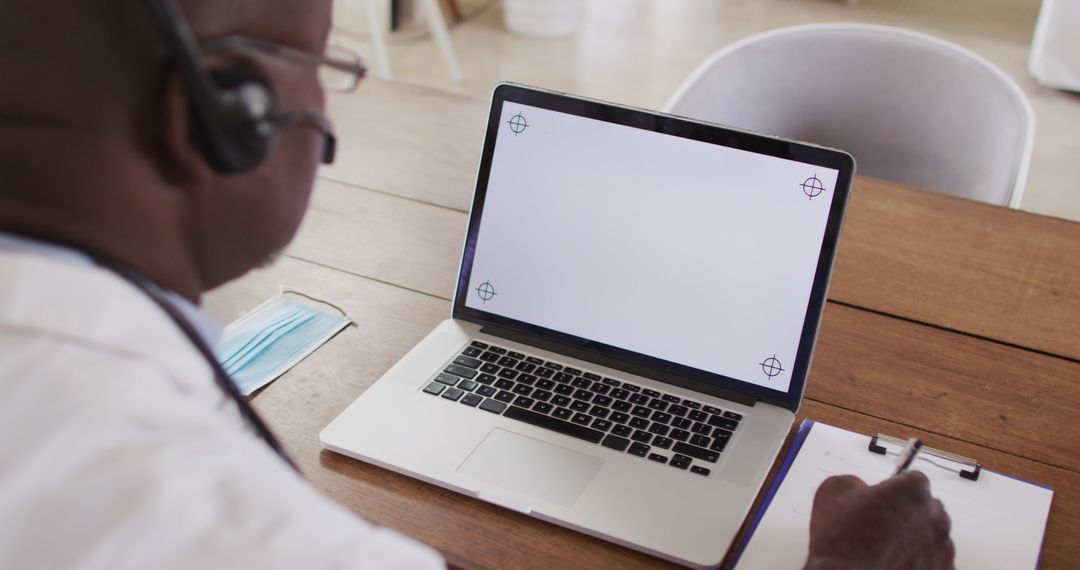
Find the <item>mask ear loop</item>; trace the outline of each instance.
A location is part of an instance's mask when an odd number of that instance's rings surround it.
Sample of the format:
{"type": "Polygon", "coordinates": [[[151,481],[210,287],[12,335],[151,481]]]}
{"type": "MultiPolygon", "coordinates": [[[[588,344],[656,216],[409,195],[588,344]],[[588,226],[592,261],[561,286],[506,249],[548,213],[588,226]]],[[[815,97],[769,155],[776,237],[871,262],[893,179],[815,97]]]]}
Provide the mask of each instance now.
{"type": "Polygon", "coordinates": [[[279,291],[277,297],[279,298],[283,297],[285,293],[291,293],[328,306],[340,312],[347,321],[351,324],[356,324],[352,317],[360,304],[356,301],[350,300],[337,303],[309,294],[298,289],[279,285],[279,291]]]}

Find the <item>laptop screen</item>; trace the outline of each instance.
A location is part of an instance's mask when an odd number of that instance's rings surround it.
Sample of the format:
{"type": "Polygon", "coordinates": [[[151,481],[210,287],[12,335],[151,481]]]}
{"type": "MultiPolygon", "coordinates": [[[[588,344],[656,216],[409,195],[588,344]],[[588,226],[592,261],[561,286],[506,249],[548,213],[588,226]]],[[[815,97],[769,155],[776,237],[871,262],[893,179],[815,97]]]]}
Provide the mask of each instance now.
{"type": "Polygon", "coordinates": [[[605,114],[575,113],[507,100],[499,106],[495,136],[479,212],[475,211],[466,262],[470,270],[460,295],[467,309],[634,355],[705,373],[702,377],[719,383],[729,379],[777,393],[790,393],[814,295],[824,254],[831,213],[845,202],[836,198],[840,169],[685,136],[670,127],[659,130],[610,120],[605,114]]]}

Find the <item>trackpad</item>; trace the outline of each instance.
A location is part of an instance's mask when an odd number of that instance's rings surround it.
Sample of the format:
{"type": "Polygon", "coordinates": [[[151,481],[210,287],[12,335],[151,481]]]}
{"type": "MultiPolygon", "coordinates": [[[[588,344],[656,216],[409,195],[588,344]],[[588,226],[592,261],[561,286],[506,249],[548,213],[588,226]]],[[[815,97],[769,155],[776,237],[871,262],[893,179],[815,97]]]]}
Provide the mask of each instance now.
{"type": "Polygon", "coordinates": [[[477,446],[457,471],[496,486],[562,506],[571,506],[603,465],[602,459],[508,431],[496,428],[477,446]]]}

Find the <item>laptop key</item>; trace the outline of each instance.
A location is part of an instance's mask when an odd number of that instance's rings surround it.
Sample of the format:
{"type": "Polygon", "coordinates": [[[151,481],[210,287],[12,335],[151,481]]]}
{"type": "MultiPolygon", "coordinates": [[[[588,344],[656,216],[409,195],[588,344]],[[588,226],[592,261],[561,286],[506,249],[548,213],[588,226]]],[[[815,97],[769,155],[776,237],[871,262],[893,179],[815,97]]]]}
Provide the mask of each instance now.
{"type": "Polygon", "coordinates": [[[617,401],[612,404],[612,407],[616,410],[622,412],[628,412],[634,407],[629,402],[623,401],[617,401]]]}
{"type": "Polygon", "coordinates": [[[712,443],[709,447],[710,450],[718,453],[723,452],[729,440],[725,439],[714,439],[712,443]]]}
{"type": "Polygon", "coordinates": [[[561,395],[556,395],[551,399],[551,403],[557,406],[563,406],[563,407],[567,406],[571,403],[571,399],[569,397],[561,395]]]}
{"type": "Polygon", "coordinates": [[[544,362],[542,359],[535,357],[530,356],[526,358],[527,363],[533,364],[537,366],[540,366],[544,364],[544,362]]]}
{"type": "Polygon", "coordinates": [[[594,373],[589,373],[587,372],[582,374],[583,377],[590,380],[595,381],[599,381],[603,378],[601,376],[594,373]]]}
{"type": "Polygon", "coordinates": [[[610,396],[615,399],[620,400],[625,400],[631,394],[627,390],[619,388],[621,389],[615,389],[611,391],[610,396]]]}
{"type": "Polygon", "coordinates": [[[716,428],[713,432],[712,436],[718,439],[722,439],[726,440],[730,438],[733,432],[720,428],[716,428]]]}
{"type": "Polygon", "coordinates": [[[554,380],[561,383],[566,383],[570,382],[574,377],[564,372],[559,372],[554,375],[554,380]]]}
{"type": "Polygon", "coordinates": [[[578,388],[587,388],[591,387],[592,383],[584,378],[574,378],[570,383],[573,387],[578,388]]]}
{"type": "Polygon", "coordinates": [[[612,399],[608,396],[601,395],[597,395],[592,399],[592,403],[602,406],[608,406],[612,404],[612,399]]]}
{"type": "Polygon", "coordinates": [[[592,427],[601,431],[606,431],[610,429],[612,425],[610,421],[603,419],[597,418],[591,423],[591,427],[592,427]]]}
{"type": "Polygon", "coordinates": [[[631,419],[628,425],[634,428],[639,429],[645,429],[649,426],[650,422],[646,419],[642,418],[635,418],[637,417],[631,419]]]}
{"type": "Polygon", "coordinates": [[[692,432],[705,435],[711,433],[712,430],[709,425],[700,422],[695,424],[691,429],[692,432]]]}
{"type": "Polygon", "coordinates": [[[554,387],[554,392],[561,395],[569,395],[573,393],[573,388],[567,384],[559,384],[554,387]]]}
{"type": "Polygon", "coordinates": [[[512,368],[517,365],[519,361],[515,359],[508,356],[504,356],[496,363],[501,366],[508,367],[512,368]]]}
{"type": "Polygon", "coordinates": [[[496,377],[490,374],[480,374],[475,380],[480,383],[489,385],[496,381],[496,377]]]}
{"type": "Polygon", "coordinates": [[[675,418],[670,422],[672,426],[676,428],[686,430],[693,426],[693,421],[687,418],[679,417],[680,418],[675,418]]]}
{"type": "Polygon", "coordinates": [[[698,459],[714,463],[719,459],[719,453],[710,450],[695,446],[682,442],[676,442],[673,449],[676,453],[680,453],[698,459]]]}
{"type": "Polygon", "coordinates": [[[671,428],[664,424],[654,422],[649,426],[648,431],[655,434],[663,436],[667,435],[671,428]]]}
{"type": "Polygon", "coordinates": [[[537,368],[534,372],[535,375],[542,378],[548,379],[552,377],[556,373],[552,369],[544,367],[545,368],[537,368]]]}
{"type": "Polygon", "coordinates": [[[656,447],[662,449],[670,449],[674,442],[673,440],[667,437],[658,436],[653,438],[652,444],[656,447]]]}
{"type": "Polygon", "coordinates": [[[677,404],[681,403],[681,398],[670,394],[664,394],[660,397],[664,400],[671,403],[677,404]]]}
{"type": "Polygon", "coordinates": [[[655,410],[664,411],[669,407],[669,403],[663,400],[659,399],[653,399],[648,403],[648,407],[655,410]]]}
{"type": "Polygon", "coordinates": [[[631,435],[631,439],[638,442],[648,442],[652,439],[652,435],[645,431],[641,430],[637,430],[631,435]]]}
{"type": "Polygon", "coordinates": [[[676,468],[686,470],[690,465],[692,461],[690,457],[683,455],[676,454],[669,462],[669,465],[676,468]]]}
{"type": "Polygon", "coordinates": [[[450,364],[444,371],[461,377],[472,379],[479,373],[477,371],[466,367],[454,364],[450,364]]]}
{"type": "Polygon", "coordinates": [[[591,415],[602,419],[607,417],[610,413],[610,409],[599,406],[594,405],[590,409],[588,413],[591,415]]]}
{"type": "Polygon", "coordinates": [[[490,346],[488,344],[478,341],[473,340],[470,344],[471,347],[474,347],[480,349],[486,349],[490,346]]]}
{"type": "Polygon", "coordinates": [[[575,411],[584,412],[588,411],[590,407],[588,403],[580,400],[576,400],[571,403],[570,408],[575,411]]]}
{"type": "Polygon", "coordinates": [[[725,411],[723,414],[724,417],[735,421],[740,421],[743,417],[742,415],[735,412],[725,411]]]}
{"type": "Polygon", "coordinates": [[[487,363],[481,366],[480,371],[489,374],[495,374],[501,369],[497,364],[487,363]]]}
{"type": "Polygon", "coordinates": [[[527,408],[531,406],[537,402],[533,399],[525,396],[519,396],[513,401],[513,405],[527,408]]]}
{"type": "Polygon", "coordinates": [[[540,401],[535,403],[532,407],[533,410],[538,412],[546,414],[550,412],[554,407],[549,403],[540,401]]]}
{"type": "Polygon", "coordinates": [[[622,384],[619,381],[611,378],[607,378],[605,377],[602,381],[606,384],[616,388],[620,386],[622,384]]]}
{"type": "Polygon", "coordinates": [[[473,369],[479,368],[483,363],[481,360],[462,355],[458,357],[453,362],[458,365],[473,369]]]}
{"type": "Polygon", "coordinates": [[[670,414],[663,412],[657,411],[652,414],[652,421],[668,424],[672,418],[670,414]]]}
{"type": "Polygon", "coordinates": [[[632,384],[627,383],[623,384],[622,389],[626,390],[630,392],[640,392],[641,388],[638,386],[632,384]]]}
{"type": "Polygon", "coordinates": [[[449,387],[442,393],[441,397],[449,400],[456,401],[465,393],[461,390],[453,387],[449,387]]]}
{"type": "Polygon", "coordinates": [[[690,468],[690,472],[704,476],[708,476],[711,472],[711,470],[707,468],[695,465],[690,468]]]}
{"type": "Polygon", "coordinates": [[[516,367],[516,369],[522,372],[527,373],[533,373],[536,369],[536,365],[528,362],[520,362],[516,367]]]}
{"type": "Polygon", "coordinates": [[[643,389],[642,392],[645,395],[654,398],[659,398],[661,395],[661,393],[657,391],[649,389],[643,389]]]}
{"type": "Polygon", "coordinates": [[[650,446],[639,442],[632,444],[629,449],[627,453],[641,457],[645,457],[649,452],[651,448],[650,446]]]}
{"type": "Polygon", "coordinates": [[[497,393],[497,389],[491,386],[483,385],[476,389],[476,393],[482,396],[487,397],[491,397],[497,393]]]}
{"type": "Polygon", "coordinates": [[[710,444],[711,440],[708,436],[697,434],[691,436],[691,438],[689,443],[696,446],[702,447],[706,447],[710,444]]]}
{"type": "Polygon", "coordinates": [[[687,431],[680,429],[675,429],[668,435],[673,439],[679,441],[685,441],[689,438],[691,434],[687,431]]]}
{"type": "Polygon", "coordinates": [[[625,451],[630,444],[630,440],[613,434],[610,434],[605,437],[601,443],[602,446],[621,451],[625,451]]]}
{"type": "Polygon", "coordinates": [[[481,355],[483,352],[480,348],[474,347],[468,347],[461,353],[465,356],[475,358],[481,355]]]}
{"type": "Polygon", "coordinates": [[[515,395],[511,392],[505,390],[501,390],[493,397],[498,401],[507,403],[511,402],[515,399],[515,395]]]}
{"type": "Polygon", "coordinates": [[[616,423],[625,423],[631,418],[628,414],[621,412],[613,412],[608,419],[616,423]]]}
{"type": "Polygon", "coordinates": [[[559,364],[550,362],[545,362],[543,366],[546,368],[554,370],[559,371],[563,369],[563,366],[559,364]]]}
{"type": "Polygon", "coordinates": [[[477,357],[481,360],[487,363],[492,363],[497,362],[500,357],[499,355],[492,352],[486,352],[477,357]]]}
{"type": "Polygon", "coordinates": [[[541,389],[546,390],[551,390],[556,385],[554,381],[546,379],[541,379],[536,382],[536,386],[541,389]]]}
{"type": "Polygon", "coordinates": [[[500,355],[505,355],[507,352],[507,350],[500,347],[495,347],[493,346],[488,348],[489,351],[500,355]]]}
{"type": "Polygon", "coordinates": [[[582,371],[575,368],[567,367],[563,370],[568,374],[576,376],[580,376],[582,373],[582,371]]]}
{"type": "Polygon", "coordinates": [[[512,358],[520,360],[525,358],[525,355],[521,353],[512,351],[510,352],[506,355],[512,358]]]}
{"type": "Polygon", "coordinates": [[[461,398],[460,403],[470,407],[474,407],[478,405],[484,399],[483,397],[473,393],[470,393],[461,398]]]}
{"type": "Polygon", "coordinates": [[[648,397],[642,394],[633,394],[629,399],[630,402],[636,404],[645,404],[649,401],[648,397]]]}
{"type": "Polygon", "coordinates": [[[449,386],[453,386],[457,384],[457,382],[461,380],[461,378],[448,374],[444,373],[440,373],[435,379],[435,381],[449,386]]]}
{"type": "Polygon", "coordinates": [[[515,406],[510,406],[503,415],[509,418],[514,419],[566,435],[599,444],[605,435],[601,432],[585,426],[579,425],[515,406]]]}
{"type": "Polygon", "coordinates": [[[498,414],[502,413],[508,405],[502,402],[487,398],[479,405],[479,409],[493,413],[498,414]]]}
{"type": "Polygon", "coordinates": [[[536,390],[531,396],[539,401],[546,402],[551,399],[553,394],[551,392],[544,390],[536,390]]]}
{"type": "Polygon", "coordinates": [[[685,400],[680,404],[690,409],[696,410],[701,408],[701,403],[685,400]]]}
{"type": "Polygon", "coordinates": [[[705,405],[703,409],[706,413],[716,415],[722,414],[722,410],[719,409],[712,406],[705,405]]]}
{"type": "Polygon", "coordinates": [[[646,418],[651,415],[651,411],[647,408],[643,406],[636,406],[631,410],[631,414],[638,417],[646,418]]]}
{"type": "Polygon", "coordinates": [[[589,389],[597,394],[606,395],[611,389],[611,387],[605,384],[598,382],[594,382],[589,389]]]}
{"type": "Polygon", "coordinates": [[[722,428],[729,430],[735,430],[738,426],[738,422],[724,417],[713,415],[709,420],[709,425],[722,428]]]}
{"type": "Polygon", "coordinates": [[[470,380],[463,379],[458,383],[457,387],[465,391],[469,392],[475,389],[478,384],[477,382],[470,380]]]}
{"type": "Polygon", "coordinates": [[[668,458],[663,455],[658,454],[654,453],[649,453],[648,458],[649,460],[665,464],[667,463],[668,458]]]}
{"type": "Polygon", "coordinates": [[[588,414],[582,413],[575,413],[571,419],[573,423],[584,425],[588,425],[593,420],[588,414]]]}
{"type": "Polygon", "coordinates": [[[500,379],[495,382],[494,386],[501,390],[507,390],[512,389],[515,385],[515,383],[509,380],[504,379],[500,379]]]}
{"type": "Polygon", "coordinates": [[[554,417],[562,419],[568,419],[572,416],[573,412],[566,408],[560,407],[556,407],[552,413],[554,417]]]}
{"type": "Polygon", "coordinates": [[[437,382],[432,382],[423,389],[425,393],[433,395],[439,395],[446,387],[446,386],[437,382]]]}
{"type": "Polygon", "coordinates": [[[533,387],[528,385],[522,384],[517,384],[512,388],[512,392],[523,395],[528,395],[532,393],[533,387]]]}
{"type": "Polygon", "coordinates": [[[668,409],[668,413],[674,416],[684,416],[688,413],[689,409],[684,406],[680,405],[673,405],[668,409]]]}
{"type": "Polygon", "coordinates": [[[503,368],[498,372],[498,376],[503,378],[510,379],[515,379],[520,373],[515,370],[508,368],[503,368]]]}
{"type": "Polygon", "coordinates": [[[612,433],[619,436],[628,437],[633,433],[633,428],[625,425],[615,425],[612,430],[612,433]]]}
{"type": "Polygon", "coordinates": [[[702,411],[698,410],[693,410],[688,414],[688,418],[696,422],[702,422],[708,420],[708,414],[702,411]]]}
{"type": "Polygon", "coordinates": [[[523,373],[517,378],[517,382],[532,385],[537,381],[537,377],[531,374],[523,373]]]}

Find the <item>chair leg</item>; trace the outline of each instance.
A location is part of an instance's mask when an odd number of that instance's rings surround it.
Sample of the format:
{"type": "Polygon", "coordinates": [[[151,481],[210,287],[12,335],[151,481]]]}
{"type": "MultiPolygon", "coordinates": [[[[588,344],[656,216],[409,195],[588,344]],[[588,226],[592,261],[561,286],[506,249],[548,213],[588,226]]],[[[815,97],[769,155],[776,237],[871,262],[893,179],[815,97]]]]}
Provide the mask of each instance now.
{"type": "Polygon", "coordinates": [[[380,5],[385,3],[385,0],[365,0],[369,29],[369,33],[373,46],[377,66],[381,77],[385,79],[392,79],[392,74],[383,25],[385,22],[380,5]]]}
{"type": "Polygon", "coordinates": [[[462,81],[462,71],[450,39],[445,19],[437,0],[420,0],[426,13],[425,15],[431,33],[443,58],[449,74],[454,81],[462,81]]]}

